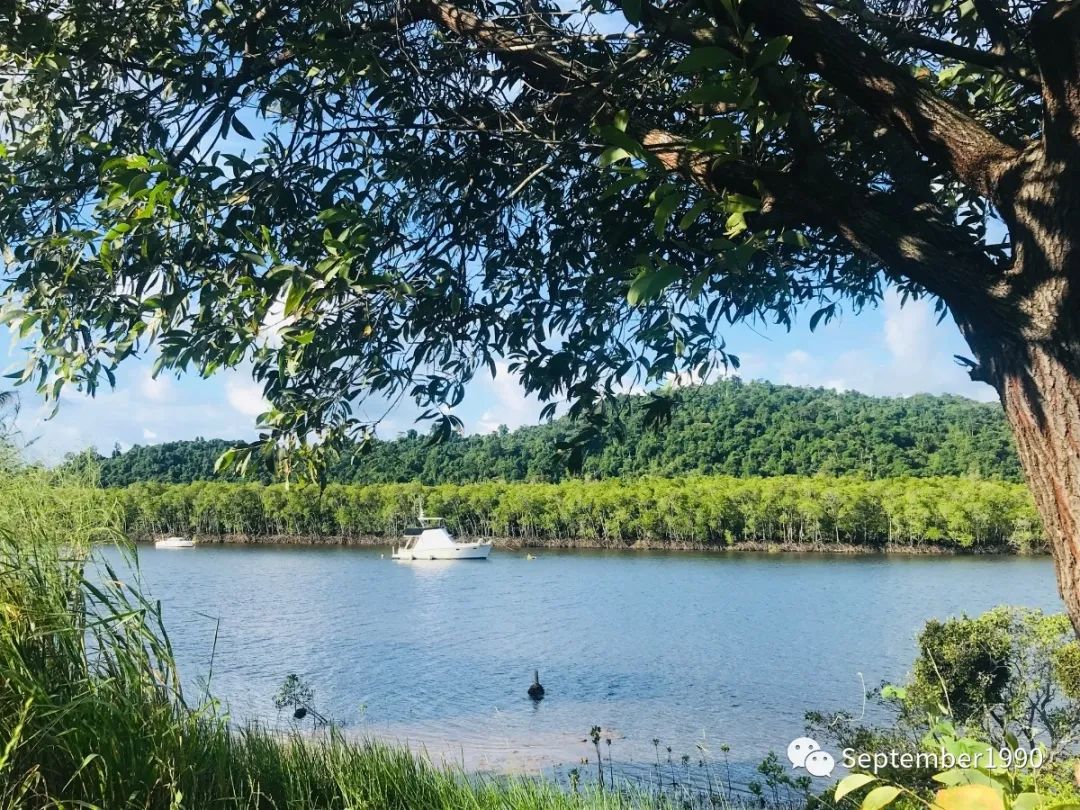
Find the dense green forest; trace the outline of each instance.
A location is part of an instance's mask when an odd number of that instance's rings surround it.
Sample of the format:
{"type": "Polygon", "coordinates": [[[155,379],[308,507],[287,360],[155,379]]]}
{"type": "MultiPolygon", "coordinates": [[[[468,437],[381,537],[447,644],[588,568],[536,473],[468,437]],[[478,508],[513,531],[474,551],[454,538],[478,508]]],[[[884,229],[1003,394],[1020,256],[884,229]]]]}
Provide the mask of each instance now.
{"type": "Polygon", "coordinates": [[[1042,547],[1038,521],[1029,493],[1022,484],[958,478],[897,478],[869,481],[858,478],[806,477],[745,478],[696,476],[692,477],[543,483],[484,483],[428,487],[418,484],[330,485],[321,492],[317,487],[203,482],[179,485],[143,483],[112,491],[121,502],[127,532],[136,536],[154,533],[328,536],[347,538],[381,536],[393,541],[414,518],[421,498],[428,513],[446,517],[451,529],[466,535],[511,538],[538,544],[566,542],[612,548],[639,543],[655,545],[724,545],[782,543],[818,547],[841,544],[922,546],[1026,550],[1042,547]]]}
{"type": "MultiPolygon", "coordinates": [[[[1008,481],[1022,480],[1010,434],[999,407],[949,395],[885,398],[756,382],[727,381],[671,391],[674,402],[671,421],[661,429],[645,426],[645,397],[624,397],[620,416],[589,449],[582,471],[586,478],[693,475],[768,476],[791,475],[856,475],[871,479],[895,477],[956,475],[1008,481]]],[[[568,475],[557,445],[575,432],[575,425],[565,417],[546,424],[480,436],[457,437],[434,447],[414,431],[393,441],[377,442],[364,453],[348,454],[333,466],[328,479],[341,483],[468,483],[484,481],[558,482],[568,475]]],[[[124,486],[141,481],[179,483],[214,479],[214,461],[231,443],[217,439],[138,446],[101,460],[102,482],[107,486],[124,486]]],[[[269,483],[270,472],[251,467],[247,478],[269,483]]]]}

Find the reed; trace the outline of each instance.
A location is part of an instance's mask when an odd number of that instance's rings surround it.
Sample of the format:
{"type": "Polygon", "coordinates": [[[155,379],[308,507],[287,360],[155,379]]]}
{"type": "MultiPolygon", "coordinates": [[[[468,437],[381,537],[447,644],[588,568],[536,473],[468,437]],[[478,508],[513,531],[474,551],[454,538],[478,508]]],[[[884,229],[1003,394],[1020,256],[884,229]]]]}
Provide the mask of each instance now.
{"type": "Polygon", "coordinates": [[[192,705],[182,690],[159,606],[140,594],[137,555],[127,546],[125,570],[106,566],[93,551],[100,542],[124,543],[115,501],[92,487],[71,485],[48,473],[24,469],[0,471],[0,741],[0,808],[218,808],[285,809],[340,808],[501,810],[724,806],[724,797],[667,797],[634,790],[565,789],[554,781],[528,777],[494,778],[438,768],[405,750],[376,743],[351,740],[334,731],[317,738],[280,734],[255,726],[235,729],[208,694],[192,705]]]}

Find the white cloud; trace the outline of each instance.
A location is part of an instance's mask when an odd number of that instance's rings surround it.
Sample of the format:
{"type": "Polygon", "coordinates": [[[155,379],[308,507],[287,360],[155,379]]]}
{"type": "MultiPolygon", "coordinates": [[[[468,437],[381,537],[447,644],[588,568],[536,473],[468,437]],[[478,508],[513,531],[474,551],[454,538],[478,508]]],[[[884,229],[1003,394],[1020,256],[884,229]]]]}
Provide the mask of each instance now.
{"type": "MultiPolygon", "coordinates": [[[[840,391],[854,390],[873,395],[904,396],[922,393],[954,393],[985,401],[992,400],[997,396],[990,387],[970,380],[964,370],[956,364],[953,354],[960,351],[954,325],[949,319],[939,324],[930,300],[909,301],[902,305],[900,296],[895,290],[888,290],[882,304],[883,319],[880,333],[838,353],[821,334],[822,343],[809,342],[809,350],[794,348],[770,363],[754,362],[754,374],[742,373],[744,379],[765,378],[792,385],[823,387],[840,391]]],[[[844,333],[838,321],[826,327],[833,341],[844,333]]]]}
{"type": "Polygon", "coordinates": [[[136,361],[120,380],[117,390],[103,389],[93,398],[65,386],[57,414],[49,420],[51,409],[30,389],[21,390],[22,407],[17,422],[19,444],[25,445],[29,457],[49,463],[56,463],[67,453],[93,447],[107,455],[117,443],[122,448],[141,443],[190,439],[197,437],[231,439],[255,438],[253,414],[261,398],[253,383],[244,384],[239,373],[225,374],[205,380],[192,376],[179,381],[169,378],[150,385],[149,369],[145,362],[136,361]]]}
{"type": "Polygon", "coordinates": [[[225,383],[226,402],[236,411],[246,416],[255,417],[269,409],[269,404],[263,396],[262,388],[252,380],[246,380],[235,372],[225,383]]]}
{"type": "MultiPolygon", "coordinates": [[[[26,451],[30,457],[50,463],[58,462],[66,453],[93,447],[106,455],[117,443],[123,448],[136,443],[183,440],[197,437],[231,439],[254,438],[254,425],[250,415],[240,414],[224,402],[215,402],[205,393],[186,392],[177,387],[177,396],[163,402],[154,402],[144,399],[136,386],[100,393],[95,398],[79,395],[64,398],[54,418],[48,419],[51,409],[32,393],[25,395],[17,424],[20,444],[29,444],[26,451]]],[[[214,386],[211,390],[221,391],[221,381],[206,382],[199,380],[198,385],[214,386]]]]}
{"type": "Polygon", "coordinates": [[[722,376],[725,378],[738,377],[744,379],[754,379],[756,375],[756,371],[764,365],[764,359],[757,351],[736,351],[735,354],[739,359],[739,365],[736,369],[732,364],[726,370],[722,370],[722,376]]]}
{"type": "Polygon", "coordinates": [[[795,349],[785,354],[779,363],[777,370],[777,378],[779,382],[790,385],[811,385],[821,378],[821,362],[809,353],[801,349],[795,349]]]}
{"type": "MultiPolygon", "coordinates": [[[[785,354],[777,365],[774,379],[787,385],[822,387],[839,391],[843,391],[852,388],[841,373],[838,362],[827,363],[823,358],[801,349],[795,349],[785,354]]],[[[753,379],[744,374],[743,379],[753,379]]]]}
{"type": "Polygon", "coordinates": [[[273,348],[280,348],[283,344],[281,332],[295,321],[295,316],[285,317],[285,300],[284,293],[277,296],[267,311],[259,329],[260,338],[263,345],[273,348]]]}
{"type": "Polygon", "coordinates": [[[143,375],[138,384],[139,393],[145,398],[155,402],[161,402],[166,400],[170,396],[171,384],[168,379],[160,377],[154,378],[148,370],[143,375]]]}
{"type": "Polygon", "coordinates": [[[956,330],[951,319],[938,324],[938,316],[929,300],[923,299],[902,304],[900,294],[891,289],[886,295],[883,304],[885,319],[883,331],[885,345],[891,357],[891,361],[878,381],[877,387],[881,393],[957,393],[986,401],[996,399],[996,394],[990,386],[972,381],[958,364],[943,340],[946,330],[956,330]]]}
{"type": "Polygon", "coordinates": [[[378,422],[376,430],[378,436],[384,440],[393,439],[406,431],[398,420],[389,418],[385,418],[378,422]]]}
{"type": "Polygon", "coordinates": [[[917,364],[933,353],[935,324],[930,305],[926,300],[910,301],[905,305],[901,304],[901,296],[891,289],[884,299],[885,322],[884,329],[885,342],[894,359],[901,362],[917,364]]]}
{"type": "Polygon", "coordinates": [[[497,430],[500,425],[505,425],[511,429],[538,422],[540,412],[543,406],[535,400],[527,396],[519,381],[509,370],[506,361],[496,362],[496,376],[490,381],[485,381],[483,395],[490,404],[482,413],[476,425],[476,433],[489,433],[497,430]]]}

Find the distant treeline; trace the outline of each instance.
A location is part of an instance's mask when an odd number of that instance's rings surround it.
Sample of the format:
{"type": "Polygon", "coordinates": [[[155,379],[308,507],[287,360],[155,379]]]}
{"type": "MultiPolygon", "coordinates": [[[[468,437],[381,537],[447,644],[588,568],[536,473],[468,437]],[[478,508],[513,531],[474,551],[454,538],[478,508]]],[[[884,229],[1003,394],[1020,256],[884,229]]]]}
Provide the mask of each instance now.
{"type": "MultiPolygon", "coordinates": [[[[1010,481],[1023,480],[1012,440],[999,406],[952,396],[916,396],[905,398],[878,398],[818,389],[729,381],[674,391],[671,423],[660,429],[645,427],[645,397],[624,397],[621,417],[587,450],[582,472],[585,478],[693,475],[769,476],[790,475],[855,475],[872,479],[906,476],[967,476],[1010,481]]],[[[479,436],[458,437],[432,448],[415,430],[394,441],[379,442],[365,454],[347,454],[329,472],[329,480],[340,483],[470,483],[482,481],[556,482],[570,477],[556,445],[577,432],[574,423],[564,417],[547,424],[479,436]]],[[[137,447],[101,460],[102,482],[107,486],[124,486],[141,481],[180,483],[215,479],[214,462],[231,442],[198,440],[137,447]]],[[[265,483],[271,480],[270,472],[252,466],[247,477],[265,483]]]]}
{"type": "Polygon", "coordinates": [[[158,532],[212,535],[382,537],[393,539],[414,520],[420,499],[427,513],[445,517],[452,529],[464,535],[507,538],[538,544],[558,544],[569,541],[582,545],[617,547],[639,543],[657,546],[672,545],[804,544],[816,548],[838,545],[979,548],[1024,551],[1042,547],[1038,518],[1024,485],[959,478],[901,478],[870,481],[855,478],[805,477],[749,478],[691,477],[671,479],[647,478],[550,484],[488,483],[428,487],[417,484],[329,485],[321,494],[317,487],[199,482],[185,485],[139,484],[113,492],[123,505],[128,531],[135,536],[158,532]]]}

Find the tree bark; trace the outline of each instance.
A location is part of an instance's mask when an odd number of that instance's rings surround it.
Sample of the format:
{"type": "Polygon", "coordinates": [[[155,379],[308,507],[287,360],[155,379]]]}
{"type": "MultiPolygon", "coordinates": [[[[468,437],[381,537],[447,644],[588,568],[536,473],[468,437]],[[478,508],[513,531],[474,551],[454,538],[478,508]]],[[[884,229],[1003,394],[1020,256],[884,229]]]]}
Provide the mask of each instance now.
{"type": "MultiPolygon", "coordinates": [[[[1012,264],[1001,278],[994,278],[986,292],[996,306],[996,314],[983,313],[979,305],[953,312],[980,364],[973,376],[991,383],[996,388],[1014,435],[1018,452],[1054,559],[1059,591],[1076,633],[1080,638],[1080,160],[1074,159],[1080,133],[1074,131],[1073,102],[1080,104],[1080,93],[1072,91],[1073,81],[1053,80],[1045,68],[1042,75],[1050,93],[1068,89],[1058,102],[1056,118],[1049,115],[1042,145],[1031,144],[1002,176],[999,188],[1000,211],[1008,226],[1013,250],[1012,264]]],[[[1075,1],[1061,6],[1075,10],[1080,4],[1075,1]]]]}
{"type": "Polygon", "coordinates": [[[1074,173],[1033,153],[1018,183],[1007,194],[1008,204],[1003,207],[1013,237],[1014,267],[994,286],[999,312],[1011,311],[1011,317],[991,316],[977,308],[954,309],[959,325],[980,364],[971,375],[995,386],[1014,435],[1019,456],[1055,562],[1058,588],[1076,633],[1080,637],[1080,305],[1080,190],[1076,186],[1074,173]]]}
{"type": "Polygon", "coordinates": [[[1021,352],[1003,353],[998,358],[999,373],[996,385],[1016,440],[1017,449],[1032,492],[1055,563],[1059,591],[1076,632],[1080,637],[1080,365],[1063,361],[1051,348],[1034,345],[1021,352]]]}

